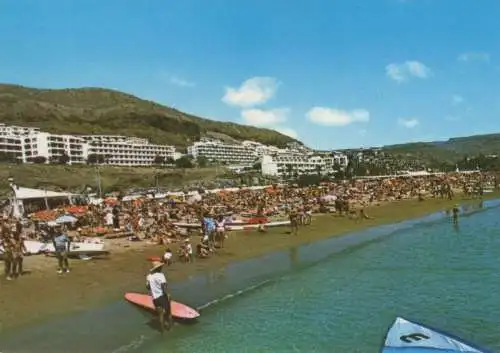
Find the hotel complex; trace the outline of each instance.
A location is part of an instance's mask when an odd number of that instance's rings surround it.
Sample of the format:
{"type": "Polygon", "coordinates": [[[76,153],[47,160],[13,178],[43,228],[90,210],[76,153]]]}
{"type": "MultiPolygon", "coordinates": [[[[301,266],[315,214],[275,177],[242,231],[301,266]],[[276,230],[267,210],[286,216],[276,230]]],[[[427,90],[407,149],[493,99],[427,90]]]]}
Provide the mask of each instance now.
{"type": "Polygon", "coordinates": [[[270,155],[264,155],[262,158],[262,174],[265,175],[283,177],[293,177],[305,174],[329,174],[346,167],[348,162],[347,156],[335,152],[327,153],[317,153],[311,152],[307,154],[303,154],[284,152],[286,153],[281,152],[270,155]]]}
{"type": "Polygon", "coordinates": [[[94,159],[104,164],[120,166],[145,166],[152,165],[157,156],[164,158],[175,158],[175,150],[174,146],[152,144],[146,139],[132,137],[96,135],[83,136],[75,135],[61,135],[42,132],[37,128],[29,128],[0,124],[0,154],[7,154],[24,163],[32,162],[39,158],[43,158],[47,162],[59,159],[63,155],[68,156],[68,164],[77,164],[86,163],[90,156],[94,155],[94,159]]]}
{"type": "MultiPolygon", "coordinates": [[[[165,160],[179,158],[180,154],[176,151],[174,146],[154,144],[143,138],[107,135],[71,135],[53,134],[41,131],[37,128],[23,127],[0,124],[0,154],[6,155],[23,163],[33,163],[42,161],[48,163],[60,160],[61,156],[65,156],[69,164],[80,164],[87,163],[90,159],[97,164],[120,166],[151,166],[159,156],[165,160]]],[[[204,138],[188,147],[188,154],[196,159],[203,157],[212,162],[249,167],[261,161],[262,174],[279,177],[312,173],[319,173],[326,174],[347,166],[347,157],[343,154],[331,152],[315,152],[299,144],[291,144],[285,148],[265,145],[254,141],[248,141],[229,143],[218,140],[204,138]]]]}
{"type": "Polygon", "coordinates": [[[250,166],[258,161],[263,156],[270,153],[276,153],[281,150],[277,147],[264,145],[254,141],[244,141],[240,143],[228,143],[213,139],[202,138],[201,140],[188,147],[188,154],[195,158],[203,157],[212,162],[223,162],[227,164],[240,164],[250,166]]]}

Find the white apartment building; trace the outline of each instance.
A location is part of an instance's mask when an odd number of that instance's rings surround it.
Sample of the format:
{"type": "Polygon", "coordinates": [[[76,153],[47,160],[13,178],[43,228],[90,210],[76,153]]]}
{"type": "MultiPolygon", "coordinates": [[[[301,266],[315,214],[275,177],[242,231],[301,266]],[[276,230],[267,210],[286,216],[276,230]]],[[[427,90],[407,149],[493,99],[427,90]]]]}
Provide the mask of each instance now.
{"type": "Polygon", "coordinates": [[[249,166],[266,155],[281,154],[288,154],[305,155],[306,151],[302,149],[289,148],[284,149],[274,146],[265,145],[255,141],[243,141],[239,144],[233,144],[225,143],[219,140],[209,139],[202,139],[188,148],[188,154],[192,155],[195,158],[202,156],[211,161],[217,161],[231,163],[235,163],[249,166]]]}
{"type": "Polygon", "coordinates": [[[24,127],[11,125],[7,125],[3,123],[0,123],[0,136],[8,135],[13,136],[24,136],[33,133],[41,132],[39,128],[28,127],[24,127]]]}
{"type": "Polygon", "coordinates": [[[276,176],[280,177],[293,175],[314,174],[318,173],[325,174],[331,173],[338,169],[347,166],[347,156],[338,154],[320,155],[316,154],[278,153],[280,154],[268,155],[263,155],[261,166],[263,175],[276,176]]]}
{"type": "Polygon", "coordinates": [[[271,154],[283,152],[285,151],[275,146],[271,146],[265,145],[261,143],[253,141],[244,141],[243,140],[242,145],[254,151],[257,157],[260,158],[265,155],[267,154],[271,154]]]}
{"type": "Polygon", "coordinates": [[[92,155],[97,155],[106,162],[104,164],[120,166],[145,166],[152,165],[156,157],[160,156],[164,159],[176,159],[176,155],[175,146],[152,144],[146,139],[133,137],[99,135],[91,136],[83,136],[87,146],[87,156],[92,155]]]}
{"type": "Polygon", "coordinates": [[[17,126],[13,126],[0,123],[0,154],[6,155],[25,162],[25,146],[30,146],[32,140],[27,136],[40,130],[36,128],[30,128],[17,126]]]}
{"type": "Polygon", "coordinates": [[[10,126],[0,123],[0,153],[9,155],[25,163],[31,162],[35,157],[43,157],[48,162],[59,159],[60,155],[67,155],[70,163],[86,163],[89,156],[96,155],[108,165],[127,166],[147,166],[152,164],[157,156],[175,159],[176,155],[175,146],[151,144],[147,139],[142,138],[107,135],[83,136],[61,135],[42,132],[37,128],[10,126]]]}
{"type": "Polygon", "coordinates": [[[195,158],[204,157],[211,161],[217,161],[222,162],[243,164],[250,165],[255,162],[258,157],[256,150],[251,144],[230,144],[217,140],[209,140],[203,139],[203,140],[196,142],[191,146],[188,147],[188,153],[195,158]]]}
{"type": "Polygon", "coordinates": [[[59,159],[63,155],[67,155],[71,164],[80,164],[86,162],[87,154],[87,147],[84,141],[81,137],[69,135],[62,135],[52,134],[45,132],[39,132],[28,135],[25,139],[25,141],[29,140],[29,143],[24,144],[23,163],[30,162],[32,158],[39,157],[44,157],[48,162],[59,159]]]}

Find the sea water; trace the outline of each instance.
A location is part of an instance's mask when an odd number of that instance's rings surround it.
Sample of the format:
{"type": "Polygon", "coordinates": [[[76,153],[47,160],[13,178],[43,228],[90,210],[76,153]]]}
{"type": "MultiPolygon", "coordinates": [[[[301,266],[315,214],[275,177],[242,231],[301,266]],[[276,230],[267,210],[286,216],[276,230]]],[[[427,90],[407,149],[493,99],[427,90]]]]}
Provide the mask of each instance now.
{"type": "Polygon", "coordinates": [[[312,267],[293,272],[255,291],[211,307],[204,311],[202,321],[196,326],[180,327],[168,338],[149,343],[140,350],[145,353],[168,352],[378,352],[386,331],[396,316],[401,316],[444,329],[490,347],[500,347],[500,219],[498,208],[462,218],[457,230],[448,220],[426,224],[392,234],[387,238],[338,254],[312,267]]]}
{"type": "Polygon", "coordinates": [[[439,328],[487,347],[500,350],[500,208],[493,207],[484,210],[468,209],[455,227],[442,212],[420,220],[374,228],[350,236],[322,241],[250,261],[234,264],[204,279],[194,278],[175,288],[174,295],[192,305],[199,306],[205,304],[199,322],[191,325],[178,325],[162,337],[150,324],[149,318],[132,306],[122,303],[33,329],[7,339],[0,338],[0,350],[31,352],[142,352],[146,353],[173,352],[343,352],[378,352],[387,330],[396,317],[400,316],[439,328]]]}

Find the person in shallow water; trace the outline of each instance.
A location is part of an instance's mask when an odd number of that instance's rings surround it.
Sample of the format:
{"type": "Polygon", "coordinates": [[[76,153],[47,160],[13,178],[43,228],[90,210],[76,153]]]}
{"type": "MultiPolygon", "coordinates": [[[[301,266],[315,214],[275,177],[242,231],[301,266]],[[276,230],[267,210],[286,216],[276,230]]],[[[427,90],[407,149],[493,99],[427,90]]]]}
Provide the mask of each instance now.
{"type": "Polygon", "coordinates": [[[164,332],[165,328],[170,329],[173,323],[171,312],[171,298],[168,289],[168,283],[166,277],[162,271],[164,263],[159,261],[152,261],[153,265],[146,279],[146,285],[153,299],[153,303],[157,312],[160,324],[161,332],[164,332]]]}
{"type": "Polygon", "coordinates": [[[459,213],[459,205],[457,204],[455,204],[452,210],[452,215],[453,223],[456,224],[458,223],[459,213]]]}

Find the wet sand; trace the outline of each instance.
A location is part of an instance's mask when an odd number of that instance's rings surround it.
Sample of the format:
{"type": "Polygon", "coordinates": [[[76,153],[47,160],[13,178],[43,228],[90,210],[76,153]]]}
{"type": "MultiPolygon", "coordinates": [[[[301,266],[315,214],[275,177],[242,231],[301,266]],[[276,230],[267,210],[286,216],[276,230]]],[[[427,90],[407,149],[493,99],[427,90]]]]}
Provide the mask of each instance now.
{"type": "MultiPolygon", "coordinates": [[[[129,247],[122,247],[123,241],[112,244],[114,250],[109,258],[95,259],[89,261],[71,260],[72,272],[64,275],[56,275],[56,259],[40,256],[26,257],[25,266],[30,273],[12,282],[0,282],[0,332],[14,329],[18,327],[36,324],[67,313],[76,312],[117,300],[121,300],[125,291],[144,291],[145,277],[149,267],[147,257],[162,254],[164,247],[142,243],[130,243],[129,247]]],[[[179,281],[201,272],[220,267],[230,262],[258,256],[270,252],[369,227],[396,222],[418,217],[437,211],[448,209],[456,202],[478,202],[478,200],[467,201],[458,198],[452,201],[444,200],[428,200],[421,202],[415,200],[403,201],[367,208],[367,214],[375,219],[357,221],[333,215],[319,215],[314,217],[312,225],[300,228],[298,237],[288,234],[289,228],[275,228],[264,234],[253,232],[230,232],[224,249],[220,249],[216,255],[208,259],[197,260],[192,264],[176,263],[165,270],[170,281],[179,281]]],[[[499,194],[488,194],[486,198],[496,198],[499,194]]]]}

